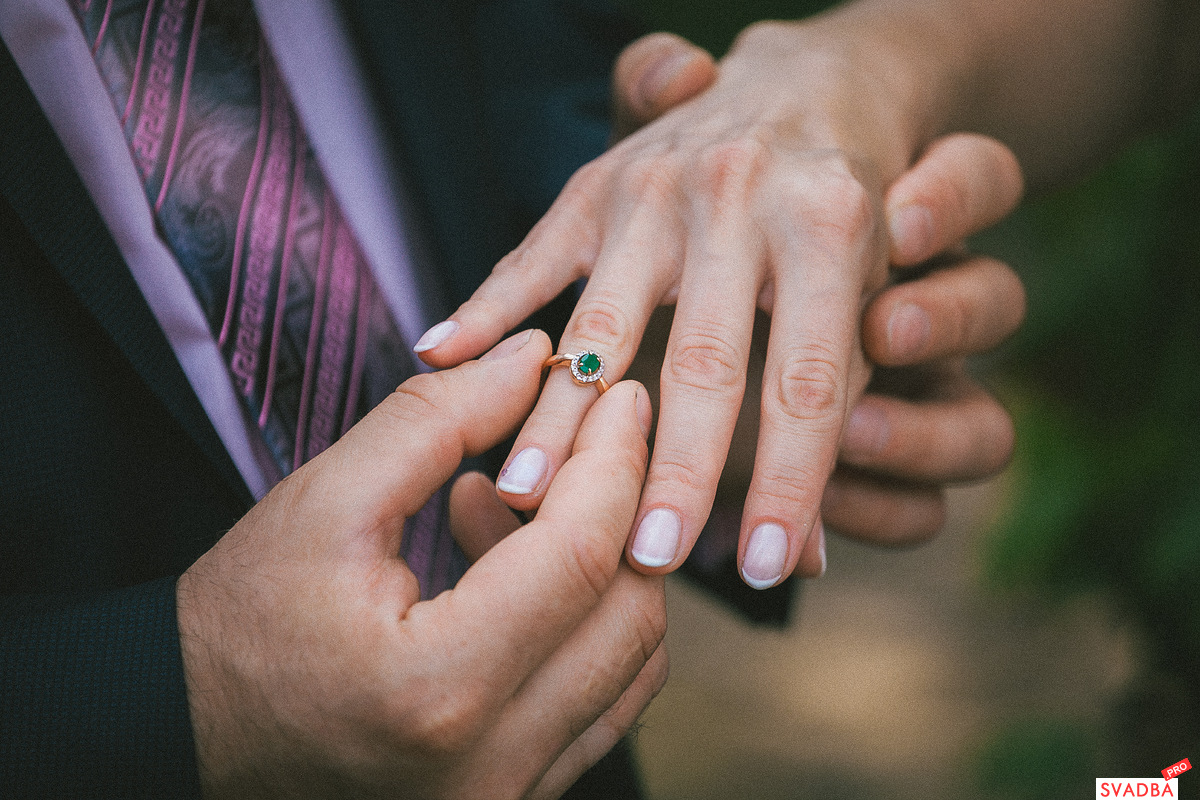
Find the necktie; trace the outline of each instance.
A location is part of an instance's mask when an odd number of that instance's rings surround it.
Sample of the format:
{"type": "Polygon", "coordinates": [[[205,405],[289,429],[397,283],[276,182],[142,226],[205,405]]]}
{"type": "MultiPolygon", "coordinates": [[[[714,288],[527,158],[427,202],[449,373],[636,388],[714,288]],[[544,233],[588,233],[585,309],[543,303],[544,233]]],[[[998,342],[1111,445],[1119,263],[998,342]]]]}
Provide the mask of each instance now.
{"type": "MultiPolygon", "coordinates": [[[[67,0],[72,3],[117,112],[161,236],[175,256],[204,311],[250,421],[261,434],[276,481],[322,451],[414,371],[414,363],[333,194],[329,190],[247,0],[67,0]]],[[[407,523],[402,554],[421,581],[423,596],[432,596],[453,583],[466,566],[448,533],[443,492],[407,523]]]]}

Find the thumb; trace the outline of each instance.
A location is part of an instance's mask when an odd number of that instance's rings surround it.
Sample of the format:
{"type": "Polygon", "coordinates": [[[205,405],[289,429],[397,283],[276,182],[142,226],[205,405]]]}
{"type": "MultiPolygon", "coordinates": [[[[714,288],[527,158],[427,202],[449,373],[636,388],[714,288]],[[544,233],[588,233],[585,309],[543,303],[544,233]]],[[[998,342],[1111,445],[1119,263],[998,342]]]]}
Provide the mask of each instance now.
{"type": "Polygon", "coordinates": [[[679,36],[668,33],[654,33],[643,37],[628,45],[618,58],[614,71],[613,83],[615,139],[621,139],[711,86],[717,77],[716,66],[711,54],[679,36]]]}
{"type": "Polygon", "coordinates": [[[396,519],[412,516],[453,474],[464,457],[488,450],[510,434],[531,411],[539,390],[542,365],[551,352],[549,339],[542,331],[525,331],[508,338],[479,359],[448,370],[411,377],[310,465],[320,471],[303,480],[309,486],[320,486],[328,514],[356,520],[383,533],[393,533],[396,519]]]}

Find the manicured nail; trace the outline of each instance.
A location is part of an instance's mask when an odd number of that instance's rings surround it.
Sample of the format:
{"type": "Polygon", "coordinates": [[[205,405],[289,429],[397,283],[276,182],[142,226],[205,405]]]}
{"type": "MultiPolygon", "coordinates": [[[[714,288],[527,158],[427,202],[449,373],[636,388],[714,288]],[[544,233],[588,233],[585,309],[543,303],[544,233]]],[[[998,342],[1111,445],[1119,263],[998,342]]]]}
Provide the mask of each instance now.
{"type": "Polygon", "coordinates": [[[489,351],[479,358],[480,361],[486,361],[500,359],[514,354],[523,348],[529,341],[533,333],[532,329],[515,334],[501,342],[489,351]]]}
{"type": "Polygon", "coordinates": [[[924,350],[930,338],[932,325],[929,315],[922,307],[906,302],[894,310],[889,318],[887,331],[889,348],[893,359],[904,361],[918,357],[924,350]]]}
{"type": "Polygon", "coordinates": [[[763,523],[754,529],[747,546],[741,570],[744,581],[754,589],[765,589],[777,584],[782,576],[787,556],[788,540],[783,527],[774,523],[763,523]]]}
{"type": "Polygon", "coordinates": [[[681,521],[675,512],[666,508],[656,508],[647,513],[639,526],[630,552],[636,561],[644,566],[654,568],[665,566],[673,561],[677,552],[681,535],[681,521]]]}
{"type": "Polygon", "coordinates": [[[843,435],[842,446],[843,453],[850,456],[868,457],[877,455],[883,451],[888,439],[888,427],[886,415],[876,407],[860,404],[852,410],[843,435]]]}
{"type": "Polygon", "coordinates": [[[496,484],[498,489],[509,494],[529,494],[541,483],[548,466],[548,458],[544,452],[534,447],[527,447],[518,453],[501,472],[496,484]]]}
{"type": "Polygon", "coordinates": [[[820,559],[821,568],[820,572],[820,576],[824,576],[827,568],[826,543],[825,529],[822,522],[818,521],[816,533],[818,537],[818,548],[820,559]]]}
{"type": "Polygon", "coordinates": [[[930,257],[934,239],[934,225],[932,213],[926,206],[911,204],[902,207],[890,215],[889,227],[894,249],[907,262],[914,262],[930,257]]]}
{"type": "Polygon", "coordinates": [[[648,111],[658,106],[657,100],[659,96],[681,71],[696,55],[691,51],[684,48],[665,57],[661,58],[644,72],[637,85],[638,101],[641,108],[648,111]]]}
{"type": "Polygon", "coordinates": [[[459,330],[460,324],[450,319],[437,324],[424,333],[413,347],[414,353],[420,353],[434,348],[443,343],[459,330]]]}

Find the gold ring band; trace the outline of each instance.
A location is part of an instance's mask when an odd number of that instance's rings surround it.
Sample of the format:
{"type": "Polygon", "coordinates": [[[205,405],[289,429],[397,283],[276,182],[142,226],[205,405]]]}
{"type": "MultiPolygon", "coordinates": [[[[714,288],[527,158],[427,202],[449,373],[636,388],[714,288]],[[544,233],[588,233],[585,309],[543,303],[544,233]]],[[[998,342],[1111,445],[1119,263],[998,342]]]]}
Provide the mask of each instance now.
{"type": "Polygon", "coordinates": [[[553,355],[544,362],[543,369],[561,365],[569,366],[573,379],[577,384],[594,386],[601,395],[610,387],[603,377],[604,367],[603,359],[593,351],[587,350],[576,354],[565,353],[553,355]]]}

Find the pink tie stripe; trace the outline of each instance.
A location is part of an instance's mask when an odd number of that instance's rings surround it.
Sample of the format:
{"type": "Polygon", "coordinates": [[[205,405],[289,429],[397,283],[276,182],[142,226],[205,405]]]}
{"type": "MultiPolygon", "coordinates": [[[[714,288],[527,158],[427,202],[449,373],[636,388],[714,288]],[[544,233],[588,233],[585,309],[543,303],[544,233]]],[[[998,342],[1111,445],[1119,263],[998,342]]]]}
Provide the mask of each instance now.
{"type": "Polygon", "coordinates": [[[101,23],[94,43],[93,43],[91,51],[94,58],[103,40],[111,18],[113,0],[107,0],[101,23]]]}
{"type": "MultiPolygon", "coordinates": [[[[249,223],[253,195],[258,183],[266,153],[268,125],[270,117],[269,89],[266,70],[262,69],[260,74],[259,87],[260,96],[259,115],[259,124],[256,139],[256,146],[251,165],[248,182],[241,201],[235,234],[228,296],[222,325],[218,338],[218,345],[224,349],[230,334],[236,302],[237,291],[240,285],[240,275],[243,256],[243,248],[249,223]]],[[[266,44],[260,39],[259,44],[260,63],[266,63],[266,44]]]]}
{"type": "Polygon", "coordinates": [[[199,0],[196,8],[186,62],[177,116],[170,149],[159,193],[154,205],[155,213],[161,211],[174,171],[179,147],[182,137],[194,71],[197,48],[205,4],[205,0],[199,0]]]}
{"type": "MultiPolygon", "coordinates": [[[[236,388],[247,398],[255,392],[260,368],[269,298],[276,279],[276,268],[280,243],[284,237],[284,205],[290,182],[290,167],[294,162],[294,127],[291,113],[279,80],[271,79],[269,101],[271,123],[266,157],[251,218],[248,249],[234,341],[234,349],[230,362],[236,388]]],[[[263,69],[264,77],[272,73],[263,69]]]]}
{"type": "Polygon", "coordinates": [[[296,226],[295,222],[303,195],[307,145],[304,141],[303,132],[297,131],[297,142],[290,201],[285,226],[285,232],[272,331],[263,401],[258,425],[265,428],[274,393],[279,349],[282,339],[284,317],[287,307],[287,300],[296,226]]]}
{"type": "Polygon", "coordinates": [[[170,106],[175,95],[176,62],[182,33],[186,20],[185,11],[188,0],[165,0],[153,36],[153,43],[149,45],[151,54],[146,83],[142,90],[141,100],[131,146],[140,171],[144,179],[149,180],[156,172],[166,128],[170,106]]]}
{"type": "Polygon", "coordinates": [[[125,125],[134,107],[134,100],[137,95],[144,61],[150,23],[152,18],[156,0],[149,0],[143,19],[136,57],[131,80],[129,94],[121,119],[121,125],[125,125]]]}
{"type": "Polygon", "coordinates": [[[312,458],[327,449],[337,435],[342,392],[354,306],[357,293],[358,265],[357,251],[349,229],[339,215],[337,221],[332,269],[319,353],[320,365],[317,373],[315,391],[308,423],[307,458],[312,458]]]}
{"type": "Polygon", "coordinates": [[[331,194],[326,193],[324,199],[324,214],[314,291],[313,310],[307,342],[304,370],[302,379],[296,438],[294,452],[293,468],[298,469],[305,460],[304,444],[307,439],[308,425],[321,325],[324,317],[329,275],[332,259],[334,235],[336,228],[336,216],[331,194]]]}

